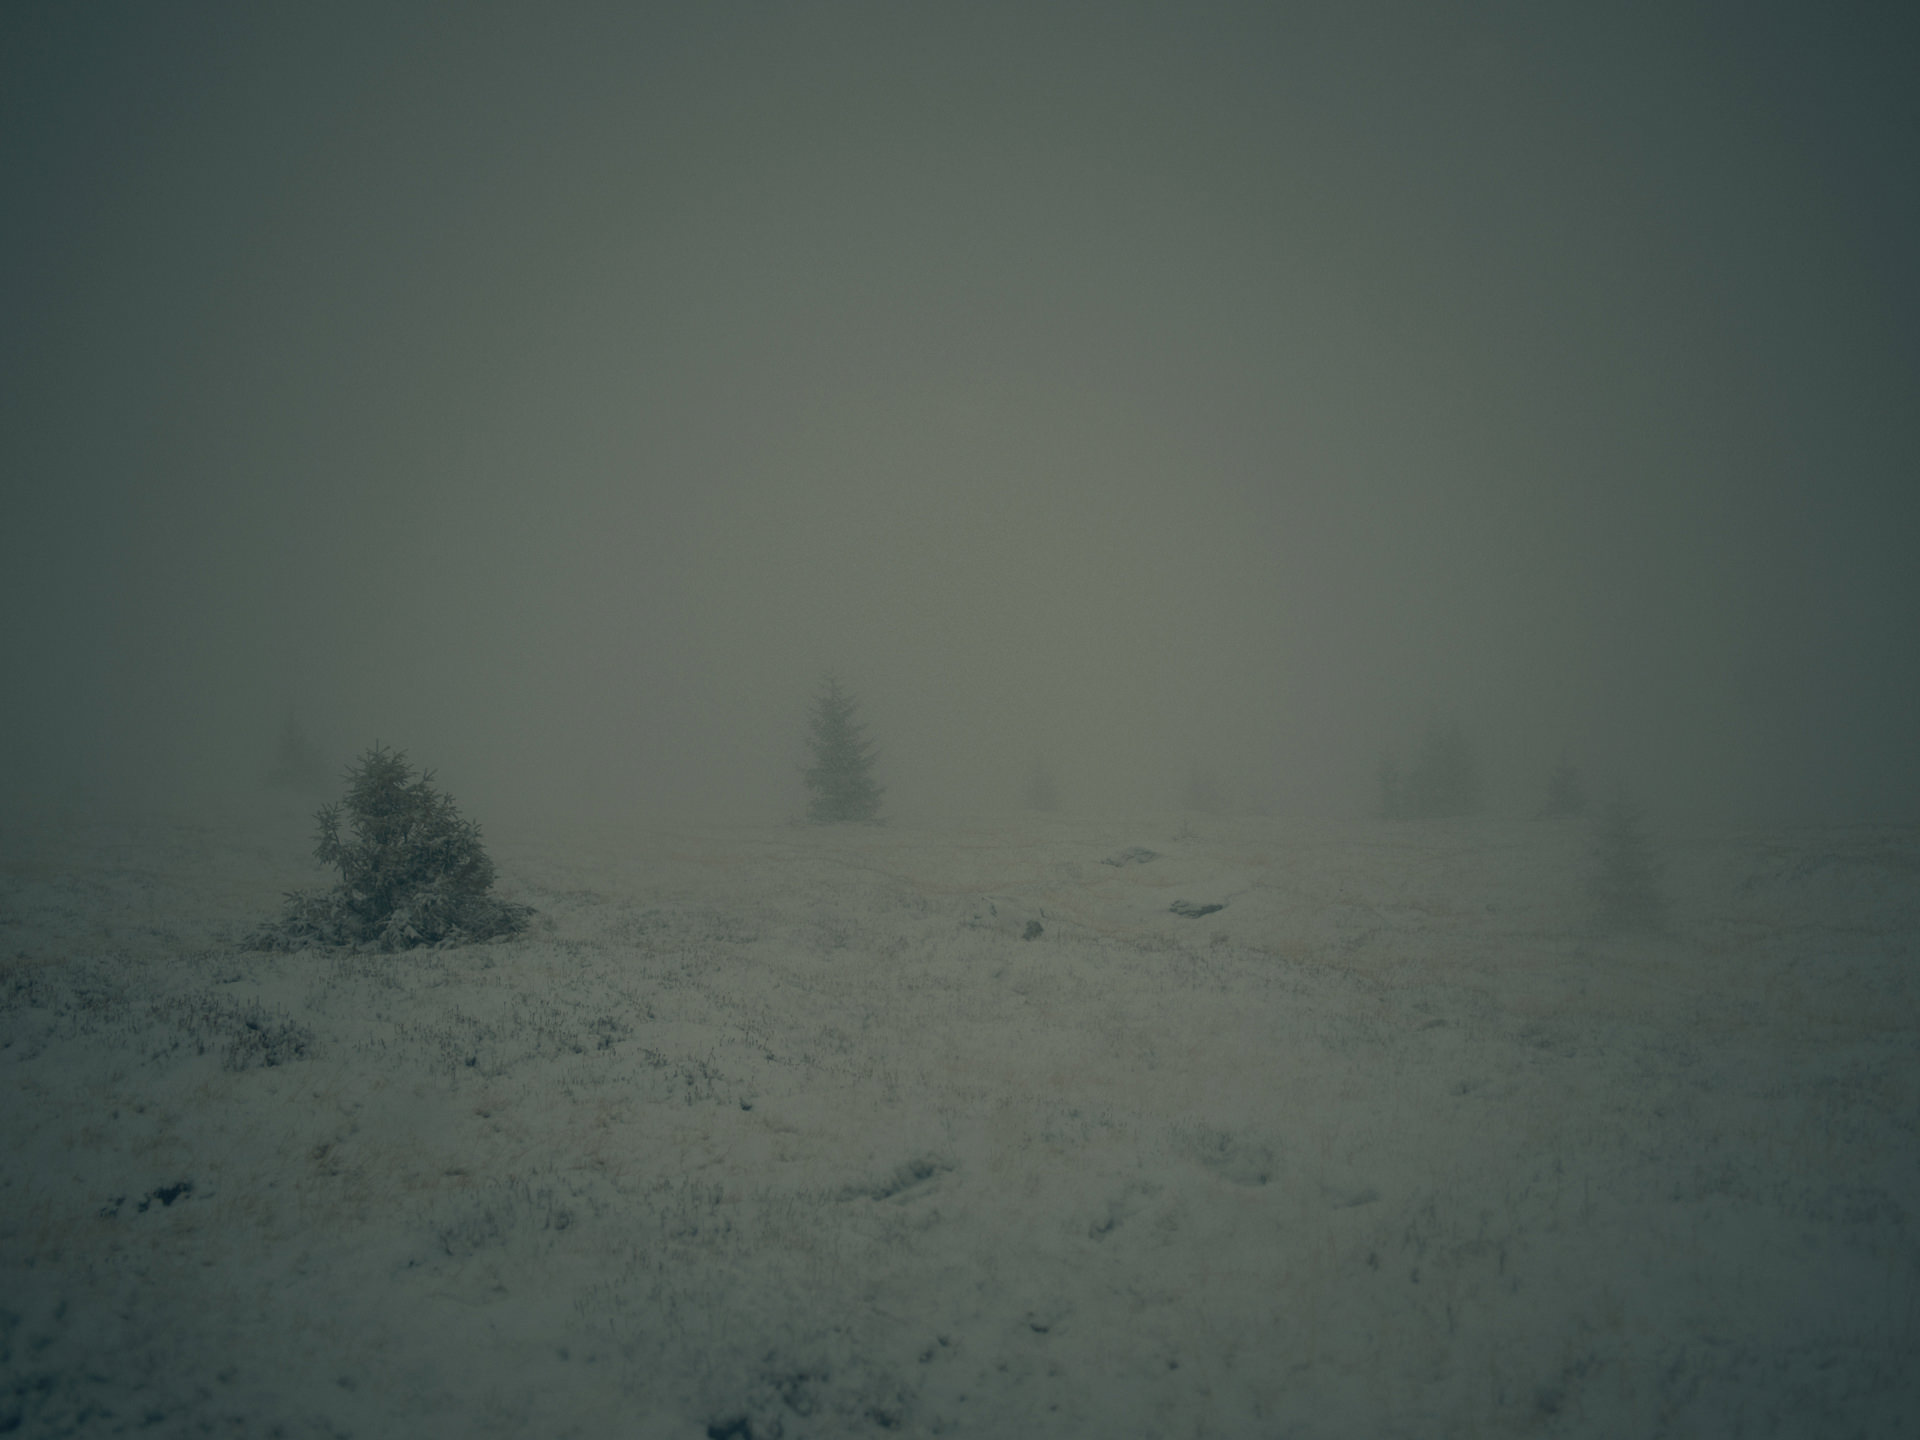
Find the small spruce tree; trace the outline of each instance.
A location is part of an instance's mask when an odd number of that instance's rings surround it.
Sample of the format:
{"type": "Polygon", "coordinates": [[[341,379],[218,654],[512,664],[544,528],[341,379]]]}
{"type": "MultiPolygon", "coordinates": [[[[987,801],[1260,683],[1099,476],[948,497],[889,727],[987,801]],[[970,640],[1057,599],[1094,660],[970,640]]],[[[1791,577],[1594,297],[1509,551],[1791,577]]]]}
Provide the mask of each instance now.
{"type": "Polygon", "coordinates": [[[830,674],[814,701],[807,740],[811,760],[803,773],[809,794],[808,818],[817,824],[875,820],[884,788],[876,782],[873,772],[878,753],[876,745],[865,736],[865,726],[856,719],[858,701],[830,674]]]}
{"type": "Polygon", "coordinates": [[[1638,808],[1621,792],[1608,803],[1596,826],[1594,852],[1595,870],[1589,887],[1599,928],[1607,932],[1656,931],[1666,923],[1667,904],[1660,887],[1663,868],[1656,859],[1638,808]]]}
{"type": "Polygon", "coordinates": [[[427,945],[457,944],[519,932],[533,911],[491,896],[495,868],[481,845],[478,825],[461,817],[451,798],[432,788],[432,771],[415,776],[403,753],[375,745],[348,771],[345,800],[324,805],[316,812],[316,860],[339,871],[340,879],[330,892],[291,892],[282,917],[259,928],[248,940],[252,948],[282,950],[329,946],[398,950],[427,945]],[[348,834],[339,833],[343,811],[348,834]]]}

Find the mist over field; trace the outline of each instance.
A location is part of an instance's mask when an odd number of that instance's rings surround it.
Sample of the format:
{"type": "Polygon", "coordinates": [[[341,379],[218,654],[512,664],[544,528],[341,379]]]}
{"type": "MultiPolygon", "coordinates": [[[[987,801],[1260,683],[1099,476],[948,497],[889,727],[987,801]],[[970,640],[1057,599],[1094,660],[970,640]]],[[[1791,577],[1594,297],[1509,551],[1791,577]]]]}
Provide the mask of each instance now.
{"type": "Polygon", "coordinates": [[[1443,714],[1479,746],[1493,809],[1525,814],[1561,751],[1673,815],[1910,818],[1920,797],[1911,736],[1920,683],[1916,212],[1911,24],[1890,10],[1644,5],[1575,12],[1439,7],[803,7],[12,7],[0,25],[0,156],[10,219],[0,239],[4,787],[11,804],[178,803],[258,781],[288,712],[341,764],[376,739],[404,747],[480,813],[777,819],[797,814],[804,709],[825,670],[844,676],[882,745],[889,814],[909,820],[1013,806],[1034,763],[1052,765],[1069,812],[1174,806],[1199,765],[1233,809],[1358,816],[1375,806],[1374,766],[1443,714]]]}
{"type": "Polygon", "coordinates": [[[1652,4],[0,5],[0,1215],[0,1433],[666,1437],[1911,1436],[1920,1407],[1920,344],[1920,42],[1895,6],[1652,4]]]}

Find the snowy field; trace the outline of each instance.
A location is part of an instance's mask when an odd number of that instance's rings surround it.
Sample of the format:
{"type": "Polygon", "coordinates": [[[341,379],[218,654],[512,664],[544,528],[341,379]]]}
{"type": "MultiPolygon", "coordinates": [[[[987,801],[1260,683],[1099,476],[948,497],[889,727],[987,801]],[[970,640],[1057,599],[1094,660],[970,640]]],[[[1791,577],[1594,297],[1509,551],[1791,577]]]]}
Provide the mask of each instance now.
{"type": "Polygon", "coordinates": [[[831,1437],[836,1436],[1913,1436],[1920,1417],[1920,832],[1877,829],[1661,834],[1674,924],[1661,938],[1607,939],[1585,925],[1586,827],[1510,820],[1338,824],[1169,816],[1127,823],[1000,816],[938,829],[777,827],[616,833],[487,830],[503,895],[539,907],[527,936],[471,948],[407,954],[256,954],[236,944],[294,886],[321,886],[303,811],[193,826],[96,823],[6,837],[1,905],[0,1430],[26,1435],[831,1437]]]}

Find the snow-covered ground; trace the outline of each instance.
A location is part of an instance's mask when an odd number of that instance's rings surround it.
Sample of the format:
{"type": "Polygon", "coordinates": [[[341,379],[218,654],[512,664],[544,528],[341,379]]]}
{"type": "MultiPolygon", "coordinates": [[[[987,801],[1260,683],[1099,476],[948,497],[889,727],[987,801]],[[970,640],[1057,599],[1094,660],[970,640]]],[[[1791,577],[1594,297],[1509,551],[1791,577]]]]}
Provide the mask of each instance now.
{"type": "Polygon", "coordinates": [[[28,1435],[827,1437],[849,1435],[1084,1436],[1915,1435],[1920,1416],[1920,832],[1872,830],[1664,834],[1674,925],[1665,937],[1610,940],[1584,925],[1588,830],[1559,822],[1312,823],[1169,816],[1124,823],[1000,816],[938,829],[770,827],[647,832],[487,831],[505,895],[539,907],[523,939],[407,955],[245,953],[235,942],[294,885],[322,885],[299,812],[193,826],[95,822],[7,837],[1,905],[0,1429],[28,1435]]]}

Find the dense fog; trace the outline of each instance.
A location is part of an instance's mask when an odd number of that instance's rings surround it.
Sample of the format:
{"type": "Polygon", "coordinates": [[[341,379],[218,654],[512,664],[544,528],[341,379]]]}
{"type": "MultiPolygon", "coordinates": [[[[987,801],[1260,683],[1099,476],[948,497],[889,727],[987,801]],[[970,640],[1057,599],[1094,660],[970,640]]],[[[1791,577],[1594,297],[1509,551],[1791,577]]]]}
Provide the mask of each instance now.
{"type": "Polygon", "coordinates": [[[874,6],[16,6],[0,17],[0,153],[9,220],[0,231],[0,540],[1,788],[12,806],[126,800],[166,806],[258,785],[289,714],[339,763],[377,739],[404,747],[479,815],[797,817],[806,706],[828,670],[860,696],[895,819],[1015,807],[1035,765],[1050,767],[1069,812],[1177,808],[1197,777],[1231,810],[1364,815],[1378,803],[1374,767],[1443,715],[1474,740],[1496,812],[1528,813],[1562,753],[1665,814],[1778,819],[1910,819],[1920,805],[1913,725],[1920,692],[1920,368],[1912,22],[1820,7],[874,6]]]}

